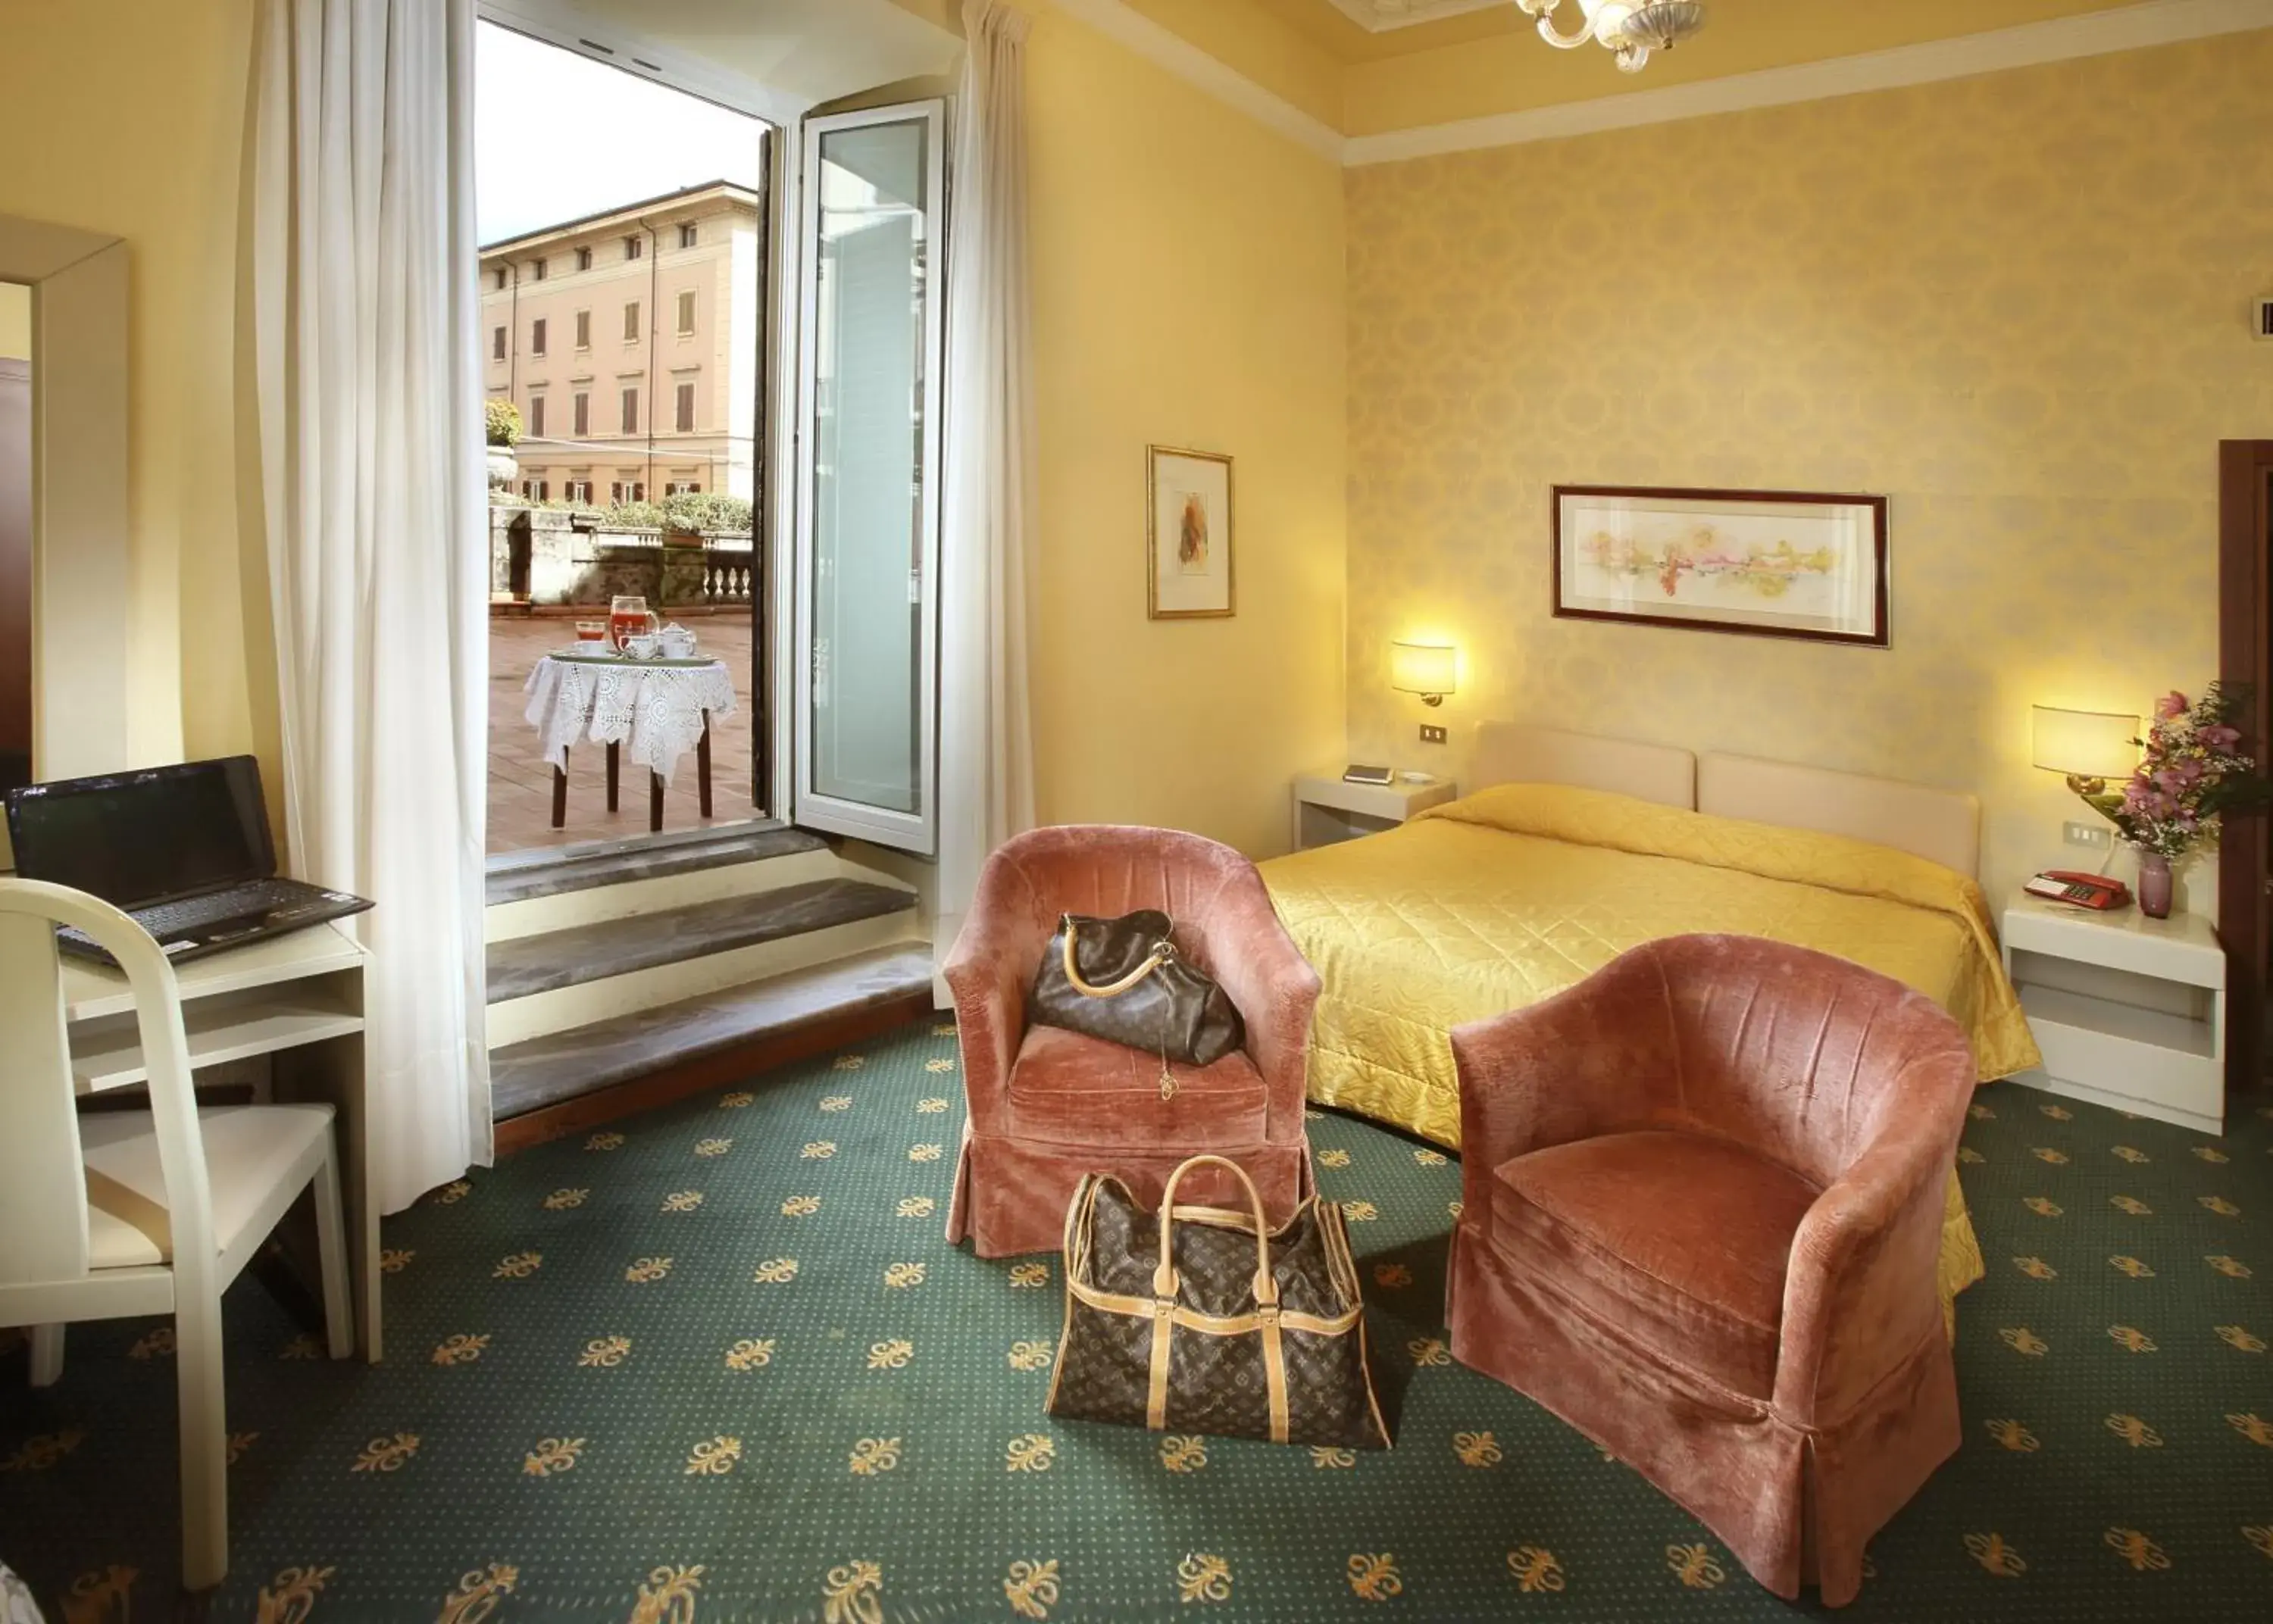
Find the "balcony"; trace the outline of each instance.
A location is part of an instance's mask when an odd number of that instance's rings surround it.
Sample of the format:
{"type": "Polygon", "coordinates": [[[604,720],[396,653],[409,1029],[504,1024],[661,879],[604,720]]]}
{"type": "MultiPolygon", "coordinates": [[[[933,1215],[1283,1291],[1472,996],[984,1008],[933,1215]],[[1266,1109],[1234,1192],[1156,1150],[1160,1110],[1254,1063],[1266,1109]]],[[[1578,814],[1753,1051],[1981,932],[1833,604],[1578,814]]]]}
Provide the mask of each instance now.
{"type": "Polygon", "coordinates": [[[609,530],[568,511],[499,506],[491,509],[492,605],[491,624],[487,849],[491,854],[647,836],[649,799],[643,773],[626,765],[616,812],[606,810],[604,751],[598,745],[571,749],[564,827],[551,827],[553,770],[541,757],[537,730],[526,721],[525,683],[539,658],[575,641],[574,620],[605,617],[609,599],[622,593],[642,595],[665,622],[678,620],[697,634],[700,652],[724,661],[733,677],[738,708],[712,729],[713,817],[700,816],[694,759],[683,760],[664,799],[664,828],[667,834],[739,821],[757,815],[753,786],[754,553],[748,535],[667,536],[656,530],[609,530]]]}

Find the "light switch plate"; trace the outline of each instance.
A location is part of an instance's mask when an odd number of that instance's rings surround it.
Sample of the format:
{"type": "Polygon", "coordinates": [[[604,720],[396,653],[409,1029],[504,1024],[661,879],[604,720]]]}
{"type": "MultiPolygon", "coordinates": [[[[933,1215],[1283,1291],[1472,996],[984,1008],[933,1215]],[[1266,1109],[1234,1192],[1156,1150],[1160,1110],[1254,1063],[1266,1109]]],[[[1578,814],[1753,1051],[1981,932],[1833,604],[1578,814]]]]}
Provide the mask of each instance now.
{"type": "Polygon", "coordinates": [[[1420,724],[1420,737],[1422,743],[1441,744],[1447,742],[1447,730],[1443,725],[1424,723],[1420,724]]]}
{"type": "Polygon", "coordinates": [[[2064,823],[2064,840],[2069,845],[2104,849],[2111,846],[2112,832],[2107,827],[2076,821],[2064,823]]]}

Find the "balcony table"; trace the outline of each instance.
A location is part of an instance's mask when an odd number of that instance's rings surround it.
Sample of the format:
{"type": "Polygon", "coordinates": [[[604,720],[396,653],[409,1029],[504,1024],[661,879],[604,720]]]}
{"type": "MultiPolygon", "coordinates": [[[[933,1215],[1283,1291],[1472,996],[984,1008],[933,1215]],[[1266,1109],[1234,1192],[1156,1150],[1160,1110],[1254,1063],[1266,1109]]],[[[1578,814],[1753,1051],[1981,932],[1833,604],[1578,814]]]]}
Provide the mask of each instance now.
{"type": "Polygon", "coordinates": [[[560,829],[566,823],[567,749],[581,738],[605,746],[606,797],[609,812],[619,806],[619,754],[626,746],[634,765],[649,768],[650,830],[661,831],[665,790],[681,758],[692,750],[696,761],[700,814],[711,816],[710,718],[732,715],[738,707],[730,668],[717,658],[641,660],[595,651],[599,646],[580,645],[538,659],[527,682],[527,721],[538,729],[544,756],[554,769],[551,827],[560,829]]]}

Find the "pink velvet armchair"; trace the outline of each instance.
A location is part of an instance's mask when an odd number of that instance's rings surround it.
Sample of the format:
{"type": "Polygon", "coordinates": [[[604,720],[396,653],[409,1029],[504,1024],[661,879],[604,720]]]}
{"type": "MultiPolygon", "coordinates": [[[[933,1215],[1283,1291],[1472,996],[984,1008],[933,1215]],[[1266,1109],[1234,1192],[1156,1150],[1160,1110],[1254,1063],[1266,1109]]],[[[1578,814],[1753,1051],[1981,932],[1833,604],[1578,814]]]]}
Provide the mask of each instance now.
{"type": "MultiPolygon", "coordinates": [[[[979,1255],[994,1257],[1059,1247],[1072,1191],[1084,1173],[1099,1169],[1121,1178],[1141,1201],[1157,1202],[1168,1171],[1203,1150],[1232,1158],[1253,1179],[1274,1224],[1286,1220],[1308,1191],[1309,1176],[1303,1111],[1307,1039],[1320,983],[1278,920],[1255,866],[1234,849],[1193,834],[1145,827],[1063,825],[1027,832],[1002,844],[983,867],[970,912],[943,972],[955,1002],[968,1110],[946,1234],[952,1243],[970,1235],[979,1255]],[[1062,913],[1113,917],[1151,907],[1169,914],[1181,953],[1220,984],[1243,1016],[1247,1046],[1204,1068],[1175,1064],[1176,1092],[1160,1098],[1160,1058],[1026,1020],[1027,994],[1062,913]]],[[[1179,1199],[1227,1206],[1243,1201],[1225,1173],[1203,1168],[1179,1188],[1179,1199]]]]}
{"type": "Polygon", "coordinates": [[[1865,1545],[1962,1441],[1954,1368],[1934,1281],[1945,1194],[1976,1072],[1962,1030],[1931,1000],[1873,971],[1804,948],[1751,938],[1695,934],[1645,944],[1556,998],[1453,1032],[1462,1103],[1464,1204],[1452,1244],[1447,1306],[1454,1356],[1523,1392],[1617,1455],[1710,1528],[1766,1588],[1789,1600],[1812,1582],[1830,1606],[1857,1596],[1865,1545]]]}

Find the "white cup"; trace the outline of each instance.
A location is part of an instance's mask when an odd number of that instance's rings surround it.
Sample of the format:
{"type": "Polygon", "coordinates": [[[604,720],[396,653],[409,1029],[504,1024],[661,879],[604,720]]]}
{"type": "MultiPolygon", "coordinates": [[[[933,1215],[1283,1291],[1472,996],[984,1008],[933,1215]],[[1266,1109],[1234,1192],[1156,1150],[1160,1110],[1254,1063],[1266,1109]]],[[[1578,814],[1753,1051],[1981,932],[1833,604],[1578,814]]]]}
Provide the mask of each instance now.
{"type": "Polygon", "coordinates": [[[674,624],[663,629],[657,635],[657,641],[664,655],[673,659],[689,658],[695,653],[696,635],[686,627],[674,624]]]}
{"type": "Polygon", "coordinates": [[[625,652],[635,659],[654,659],[658,653],[659,639],[655,633],[634,634],[625,640],[625,652]]]}

